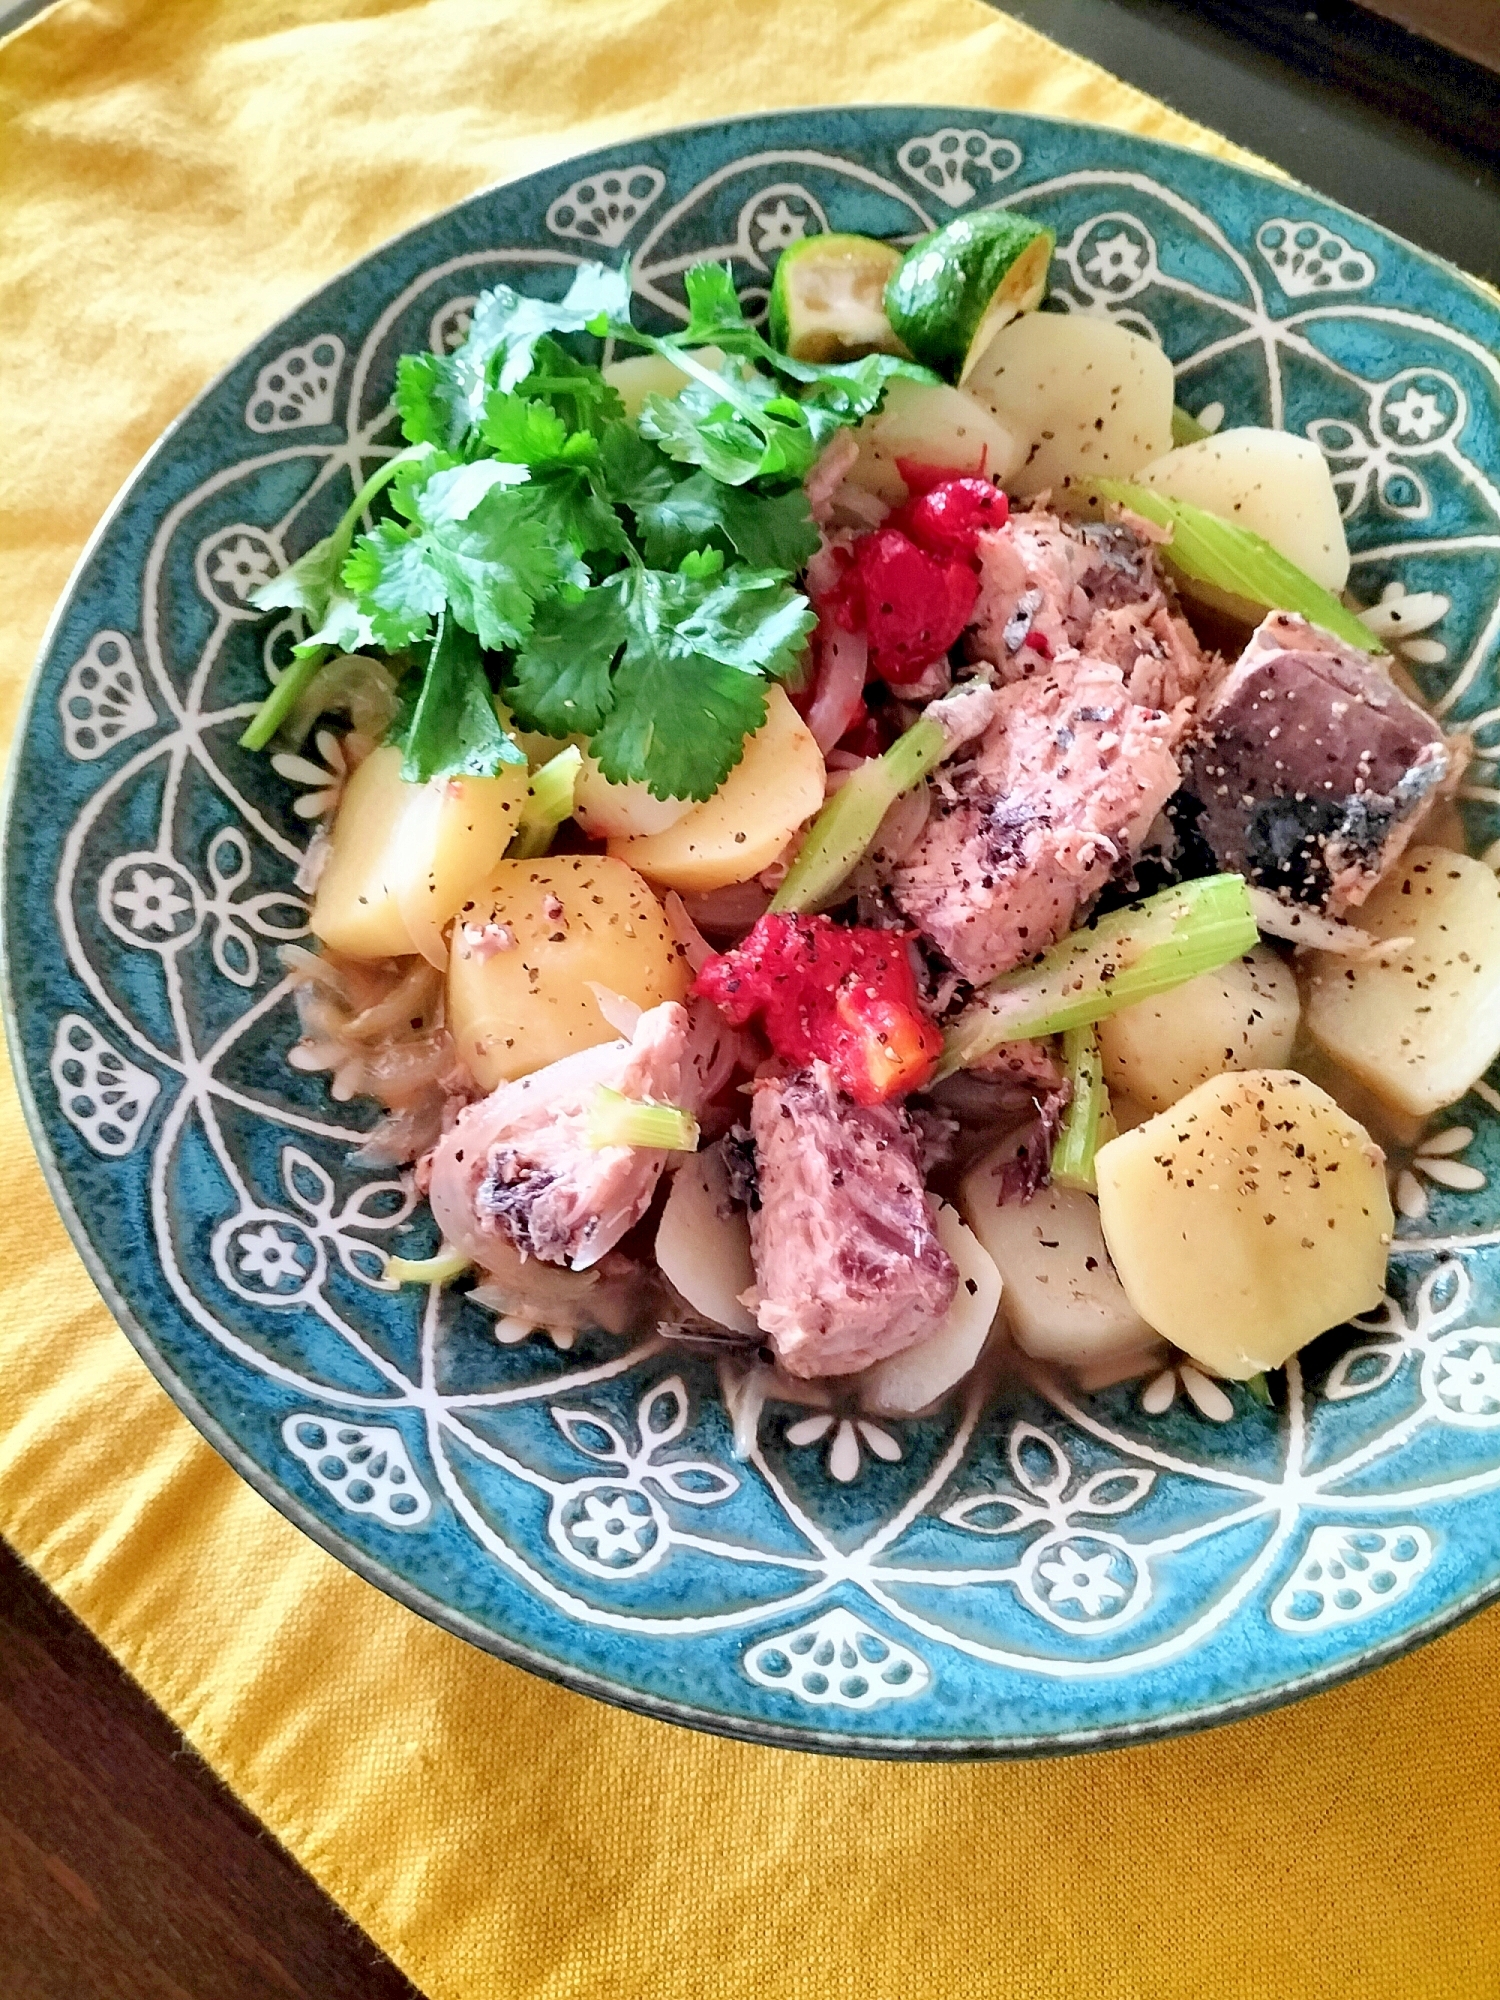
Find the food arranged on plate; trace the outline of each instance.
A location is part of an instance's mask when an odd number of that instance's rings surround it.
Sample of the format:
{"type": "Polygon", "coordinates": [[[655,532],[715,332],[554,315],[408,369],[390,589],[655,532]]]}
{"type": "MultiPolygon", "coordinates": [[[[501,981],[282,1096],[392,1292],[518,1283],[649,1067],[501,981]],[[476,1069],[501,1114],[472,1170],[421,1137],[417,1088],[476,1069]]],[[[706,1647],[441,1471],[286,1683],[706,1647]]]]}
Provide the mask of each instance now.
{"type": "Polygon", "coordinates": [[[394,396],[402,432],[333,532],[258,593],[262,607],[302,612],[309,633],[243,738],[305,781],[310,738],[345,779],[302,864],[318,950],[287,947],[303,1029],[292,1063],[383,1107],[359,1157],[412,1168],[442,1238],[430,1259],[389,1264],[395,1281],[467,1284],[506,1340],[643,1326],[850,1388],[875,1412],[923,1410],[1006,1342],[1095,1388],[1164,1367],[1175,1348],[1208,1373],[1256,1384],[1309,1340],[1379,1302],[1394,1223],[1388,1185],[1403,1158],[1500,1053],[1500,885],[1463,847],[1452,803],[1468,745],[1444,735],[1342,593],[1350,561],[1327,463],[1308,440],[1250,427],[1208,435],[1175,404],[1172,365],[1153,341],[1107,319],[1045,310],[1051,233],[1023,215],[987,210],[904,248],[844,234],[807,237],[780,257],[762,332],[748,322],[722,266],[686,272],[687,325],[658,336],[632,324],[628,274],[585,264],[559,303],[496,288],[480,297],[457,349],[402,357],[394,396]]]}

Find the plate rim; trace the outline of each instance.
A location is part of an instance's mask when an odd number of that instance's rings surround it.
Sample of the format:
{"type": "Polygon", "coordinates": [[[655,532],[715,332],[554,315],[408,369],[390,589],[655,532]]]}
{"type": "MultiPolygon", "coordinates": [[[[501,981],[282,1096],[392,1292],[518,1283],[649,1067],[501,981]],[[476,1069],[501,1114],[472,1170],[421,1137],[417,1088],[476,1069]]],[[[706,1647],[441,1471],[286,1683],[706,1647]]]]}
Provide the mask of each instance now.
{"type": "MultiPolygon", "coordinates": [[[[1069,1731],[986,1737],[867,1736],[726,1715],[627,1686],[496,1632],[384,1566],[279,1483],[239,1444],[165,1360],[149,1330],[126,1301],[77,1210],[53,1150],[23,1042],[12,975],[12,908],[8,894],[22,755],[39,698],[44,669],[81,578],[139,483],[187,423],[269,334],[370,262],[465,207],[544,175],[580,169],[629,145],[663,142],[765,122],[878,113],[1011,119],[1035,126],[1098,133],[1212,165],[1273,187],[1294,189],[1403,248],[1500,315],[1500,294],[1453,263],[1294,178],[1181,143],[1093,121],[993,106],[864,101],[783,107],[637,132],[483,185],[374,244],[301,296],[216,372],[167,424],[126,475],[80,549],[45,625],[16,714],[0,795],[0,1016],[23,1117],[47,1190],[86,1271],[120,1330],[175,1408],[260,1498],[347,1570],[439,1629],[543,1680],[632,1713],[760,1747],[906,1763],[1008,1762],[1087,1753],[1170,1740],[1268,1713],[1363,1677],[1455,1630],[1500,1598],[1500,1574],[1414,1625],[1341,1661],[1259,1691],[1184,1712],[1069,1731]]],[[[1411,1241],[1407,1255],[1425,1254],[1419,1239],[1411,1241]]]]}

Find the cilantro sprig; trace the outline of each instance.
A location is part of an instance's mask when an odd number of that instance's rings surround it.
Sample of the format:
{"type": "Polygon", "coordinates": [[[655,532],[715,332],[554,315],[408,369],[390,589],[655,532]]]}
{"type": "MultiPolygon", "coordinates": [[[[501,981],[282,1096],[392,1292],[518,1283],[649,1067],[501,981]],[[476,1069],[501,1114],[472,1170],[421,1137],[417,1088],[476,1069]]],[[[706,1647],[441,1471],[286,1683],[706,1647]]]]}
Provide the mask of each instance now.
{"type": "Polygon", "coordinates": [[[656,796],[706,800],[740,759],[744,738],[760,728],[766,719],[766,680],[783,680],[795,669],[815,619],[807,600],[787,587],[779,570],[724,569],[721,562],[691,561],[686,573],[627,567],[575,599],[559,598],[539,609],[530,641],[517,658],[504,690],[511,709],[522,725],[556,737],[585,734],[605,776],[616,782],[644,781],[656,796]]]}
{"type": "Polygon", "coordinates": [[[476,300],[465,338],[451,353],[402,356],[394,401],[405,442],[364,485],[332,533],[255,594],[259,607],[301,611],[310,633],[241,738],[248,748],[265,747],[331,654],[380,649],[407,675],[396,728],[407,779],[491,773],[522,756],[497,708],[502,699],[520,727],[585,741],[608,779],[644,782],[656,796],[705,800],[725,778],[766,716],[767,686],[797,672],[815,617],[793,581],[818,544],[801,481],[832,434],[875,410],[893,374],[936,380],[913,364],[883,354],[829,367],[795,361],[773,349],[743,315],[728,267],[704,265],[686,273],[688,321],[676,334],[646,334],[631,323],[629,271],[582,264],[559,302],[498,286],[476,300]],[[601,371],[567,345],[583,333],[666,355],[688,379],[678,396],[653,395],[635,425],[601,371]],[[725,358],[716,368],[698,350],[713,347],[725,358]]]}

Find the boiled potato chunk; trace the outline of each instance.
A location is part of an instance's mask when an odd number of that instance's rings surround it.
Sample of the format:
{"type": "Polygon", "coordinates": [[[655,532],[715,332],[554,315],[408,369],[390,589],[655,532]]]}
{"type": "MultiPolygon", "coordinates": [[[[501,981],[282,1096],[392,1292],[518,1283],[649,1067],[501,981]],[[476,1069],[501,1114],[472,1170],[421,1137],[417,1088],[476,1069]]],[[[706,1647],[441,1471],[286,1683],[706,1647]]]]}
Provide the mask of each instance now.
{"type": "Polygon", "coordinates": [[[741,1299],[755,1284],[749,1224],[745,1210],[732,1201],[721,1147],[714,1146],[685,1160],[674,1175],[655,1239],[655,1256],[664,1275],[690,1305],[710,1321],[759,1342],[758,1323],[741,1299]]]}
{"type": "Polygon", "coordinates": [[[317,887],[311,919],[313,933],[331,948],[358,958],[398,956],[426,949],[504,853],[516,829],[528,782],[525,766],[507,766],[494,778],[458,777],[415,786],[400,779],[401,749],[385,745],[368,755],[349,780],[332,829],[332,850],[317,887]]]}
{"type": "Polygon", "coordinates": [[[1462,1096],[1500,1054],[1500,886],[1488,866],[1442,847],[1413,847],[1356,913],[1360,928],[1385,938],[1410,938],[1409,947],[1360,963],[1330,954],[1309,954],[1307,1021],[1311,1033],[1326,1052],[1398,1111],[1426,1117],[1462,1096]]]}
{"type": "Polygon", "coordinates": [[[872,1366],[861,1379],[861,1405],[879,1414],[904,1415],[925,1408],[963,1379],[974,1365],[995,1321],[1002,1290],[1001,1276],[987,1250],[951,1206],[939,1202],[936,1213],[936,1234],[958,1269],[960,1285],[944,1318],[910,1347],[872,1366]]]}
{"type": "Polygon", "coordinates": [[[960,1207],[1002,1275],[1005,1319],[1018,1346],[1037,1359],[1107,1374],[1143,1372],[1165,1355],[1162,1341],[1130,1304],[1106,1250],[1096,1201],[1084,1191],[1049,1185],[1025,1202],[999,1200],[999,1175],[1006,1149],[1002,1147],[970,1169],[959,1190],[960,1207]]]}
{"type": "Polygon", "coordinates": [[[768,688],[768,716],[762,728],[745,742],[743,758],[711,798],[693,808],[664,831],[635,839],[611,840],[609,852],[655,882],[687,894],[700,894],[751,879],[776,859],[797,829],[823,806],[826,770],[817,744],[780,686],[768,688]]]}
{"type": "Polygon", "coordinates": [[[909,496],[896,461],[905,458],[936,467],[951,468],[955,476],[978,473],[1007,483],[1026,455],[1026,432],[1002,422],[968,392],[944,385],[927,385],[897,377],[889,381],[881,408],[855,430],[860,455],[849,476],[853,483],[894,507],[909,496]]]}
{"type": "Polygon", "coordinates": [[[1096,1167],[1103,1234],[1126,1294],[1143,1319],[1213,1373],[1240,1380],[1279,1365],[1314,1336],[1379,1303],[1393,1221],[1381,1150],[1333,1099],[1295,1071],[1262,1070],[1214,1077],[1159,1115],[1099,1149],[1096,1167]]]}
{"type": "Polygon", "coordinates": [[[1328,461],[1311,439],[1272,429],[1245,427],[1228,430],[1174,450],[1135,473],[1136,482],[1213,513],[1260,536],[1325,588],[1340,593],[1348,580],[1350,556],[1328,461]]]}
{"type": "Polygon", "coordinates": [[[1125,1008],[1101,1022],[1098,1029],[1106,1083],[1111,1091],[1155,1111],[1168,1107],[1198,1085],[1222,1071],[1288,1066],[1300,1016],[1295,974],[1273,950],[1259,945],[1250,954],[1160,995],[1125,1008]]]}
{"type": "Polygon", "coordinates": [[[644,783],[636,781],[617,783],[606,779],[596,760],[585,751],[574,791],[574,817],[591,838],[603,840],[649,836],[666,830],[693,809],[692,800],[655,798],[644,783]]]}
{"type": "Polygon", "coordinates": [[[622,862],[606,857],[576,855],[500,862],[472,897],[455,929],[447,985],[448,1019],[459,1056],[485,1091],[615,1036],[589,987],[591,981],[646,1007],[685,997],[691,977],[659,905],[645,882],[622,862]]]}
{"type": "Polygon", "coordinates": [[[1057,495],[1069,481],[1099,477],[1128,478],[1170,449],[1174,378],[1170,360],[1153,342],[1106,319],[1080,314],[1024,313],[997,334],[966,381],[966,392],[1030,444],[1030,456],[1006,483],[1012,494],[1026,499],[1049,488],[1057,495]]]}
{"type": "MultiPolygon", "coordinates": [[[[616,361],[602,370],[604,378],[620,397],[627,417],[633,422],[638,419],[648,397],[655,394],[673,398],[692,378],[665,356],[647,353],[616,361]]],[[[705,365],[717,371],[722,367],[725,356],[719,348],[710,347],[691,351],[705,365]]]]}

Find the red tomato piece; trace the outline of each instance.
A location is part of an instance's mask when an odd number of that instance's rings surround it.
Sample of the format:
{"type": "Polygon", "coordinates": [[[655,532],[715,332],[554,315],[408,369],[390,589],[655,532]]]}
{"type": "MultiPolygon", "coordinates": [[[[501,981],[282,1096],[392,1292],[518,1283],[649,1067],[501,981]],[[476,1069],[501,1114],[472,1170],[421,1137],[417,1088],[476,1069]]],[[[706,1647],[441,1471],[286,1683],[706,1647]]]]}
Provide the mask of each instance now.
{"type": "Polygon", "coordinates": [[[865,625],[870,644],[870,669],[896,687],[918,680],[926,668],[945,655],[969,622],[979,590],[978,575],[967,559],[930,555],[897,528],[882,527],[863,537],[856,546],[856,565],[864,596],[865,625]]]}
{"type": "Polygon", "coordinates": [[[898,528],[928,552],[938,556],[974,558],[979,534],[1002,527],[1008,518],[1008,500],[1003,491],[988,480],[966,477],[948,479],[909,499],[884,525],[898,528]]]}
{"type": "Polygon", "coordinates": [[[827,916],[763,915],[740,945],[705,961],[691,991],[710,1000],[737,1026],[759,1018],[776,1055],[801,1068],[817,1058],[827,1062],[843,1089],[859,1104],[875,1104],[920,1087],[929,1080],[942,1049],[941,1034],[922,1010],[907,944],[910,933],[834,924],[827,916]]]}

